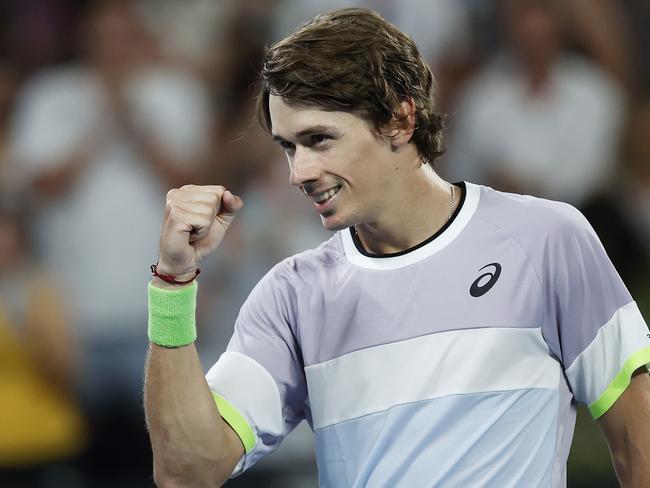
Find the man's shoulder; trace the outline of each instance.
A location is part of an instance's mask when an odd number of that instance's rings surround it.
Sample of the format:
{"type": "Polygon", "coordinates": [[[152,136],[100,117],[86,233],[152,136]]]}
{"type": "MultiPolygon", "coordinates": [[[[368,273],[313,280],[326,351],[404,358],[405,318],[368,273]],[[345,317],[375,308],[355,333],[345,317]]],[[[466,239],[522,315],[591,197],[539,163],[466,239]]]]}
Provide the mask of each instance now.
{"type": "Polygon", "coordinates": [[[571,235],[575,236],[587,232],[593,232],[587,220],[578,209],[568,203],[550,200],[529,195],[523,195],[498,191],[488,187],[481,187],[481,204],[476,216],[510,235],[527,248],[538,247],[556,239],[561,239],[571,235]]]}
{"type": "Polygon", "coordinates": [[[319,281],[319,274],[333,268],[339,260],[341,253],[340,237],[336,234],[316,248],[301,252],[286,258],[275,265],[258,281],[241,309],[240,314],[248,314],[252,311],[256,314],[280,313],[290,323],[295,323],[294,316],[297,305],[303,296],[309,293],[319,281]]]}
{"type": "Polygon", "coordinates": [[[312,283],[317,274],[334,266],[338,263],[343,255],[343,249],[341,241],[340,232],[335,234],[315,248],[302,251],[286,258],[274,266],[267,274],[266,278],[270,279],[286,281],[292,284],[307,284],[312,283]]]}

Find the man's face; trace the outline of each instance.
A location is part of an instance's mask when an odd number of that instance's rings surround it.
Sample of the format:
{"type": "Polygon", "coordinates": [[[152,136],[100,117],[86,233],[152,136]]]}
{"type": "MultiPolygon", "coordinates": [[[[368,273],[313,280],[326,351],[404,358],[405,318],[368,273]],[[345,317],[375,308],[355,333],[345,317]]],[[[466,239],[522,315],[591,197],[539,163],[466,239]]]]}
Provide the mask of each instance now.
{"type": "Polygon", "coordinates": [[[326,111],[308,107],[291,106],[285,103],[281,97],[270,95],[269,105],[273,137],[284,148],[290,167],[290,183],[300,188],[320,215],[324,227],[330,230],[339,230],[354,225],[377,222],[386,210],[391,179],[395,176],[395,166],[390,143],[384,138],[378,138],[366,121],[355,115],[345,112],[326,111]]]}

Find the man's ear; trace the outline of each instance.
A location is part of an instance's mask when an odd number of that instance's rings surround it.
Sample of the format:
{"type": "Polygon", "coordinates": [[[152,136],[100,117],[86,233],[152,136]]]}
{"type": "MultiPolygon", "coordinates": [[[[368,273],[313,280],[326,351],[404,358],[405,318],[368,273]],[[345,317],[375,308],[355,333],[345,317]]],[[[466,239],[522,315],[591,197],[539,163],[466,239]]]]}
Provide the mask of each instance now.
{"type": "Polygon", "coordinates": [[[389,138],[392,146],[396,149],[401,146],[409,143],[416,128],[416,110],[415,103],[412,98],[408,97],[401,102],[396,108],[391,119],[385,128],[384,135],[389,138]]]}

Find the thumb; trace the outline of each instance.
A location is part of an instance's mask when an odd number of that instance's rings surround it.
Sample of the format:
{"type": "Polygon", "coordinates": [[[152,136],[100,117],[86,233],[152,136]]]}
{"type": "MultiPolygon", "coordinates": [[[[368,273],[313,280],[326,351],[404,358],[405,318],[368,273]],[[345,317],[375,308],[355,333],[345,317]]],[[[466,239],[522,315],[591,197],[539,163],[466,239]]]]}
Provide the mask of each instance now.
{"type": "Polygon", "coordinates": [[[229,223],[233,221],[236,214],[242,209],[244,204],[242,199],[240,197],[233,194],[228,190],[222,195],[222,205],[217,217],[229,223]]]}

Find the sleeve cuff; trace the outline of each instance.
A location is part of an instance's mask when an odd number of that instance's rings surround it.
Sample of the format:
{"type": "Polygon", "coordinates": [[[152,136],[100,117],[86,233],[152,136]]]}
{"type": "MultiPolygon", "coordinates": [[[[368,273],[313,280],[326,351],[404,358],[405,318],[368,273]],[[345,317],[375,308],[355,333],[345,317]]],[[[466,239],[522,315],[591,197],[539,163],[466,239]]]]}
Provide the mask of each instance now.
{"type": "Polygon", "coordinates": [[[228,423],[237,434],[241,440],[245,450],[247,455],[254,447],[256,442],[256,438],[253,430],[249,424],[233,405],[220,395],[212,391],[212,393],[221,417],[228,423]]]}
{"type": "Polygon", "coordinates": [[[605,413],[616,401],[630,384],[632,374],[640,367],[645,366],[650,368],[650,345],[629,357],[620,371],[597,400],[588,406],[589,410],[593,418],[597,419],[605,413]]]}

